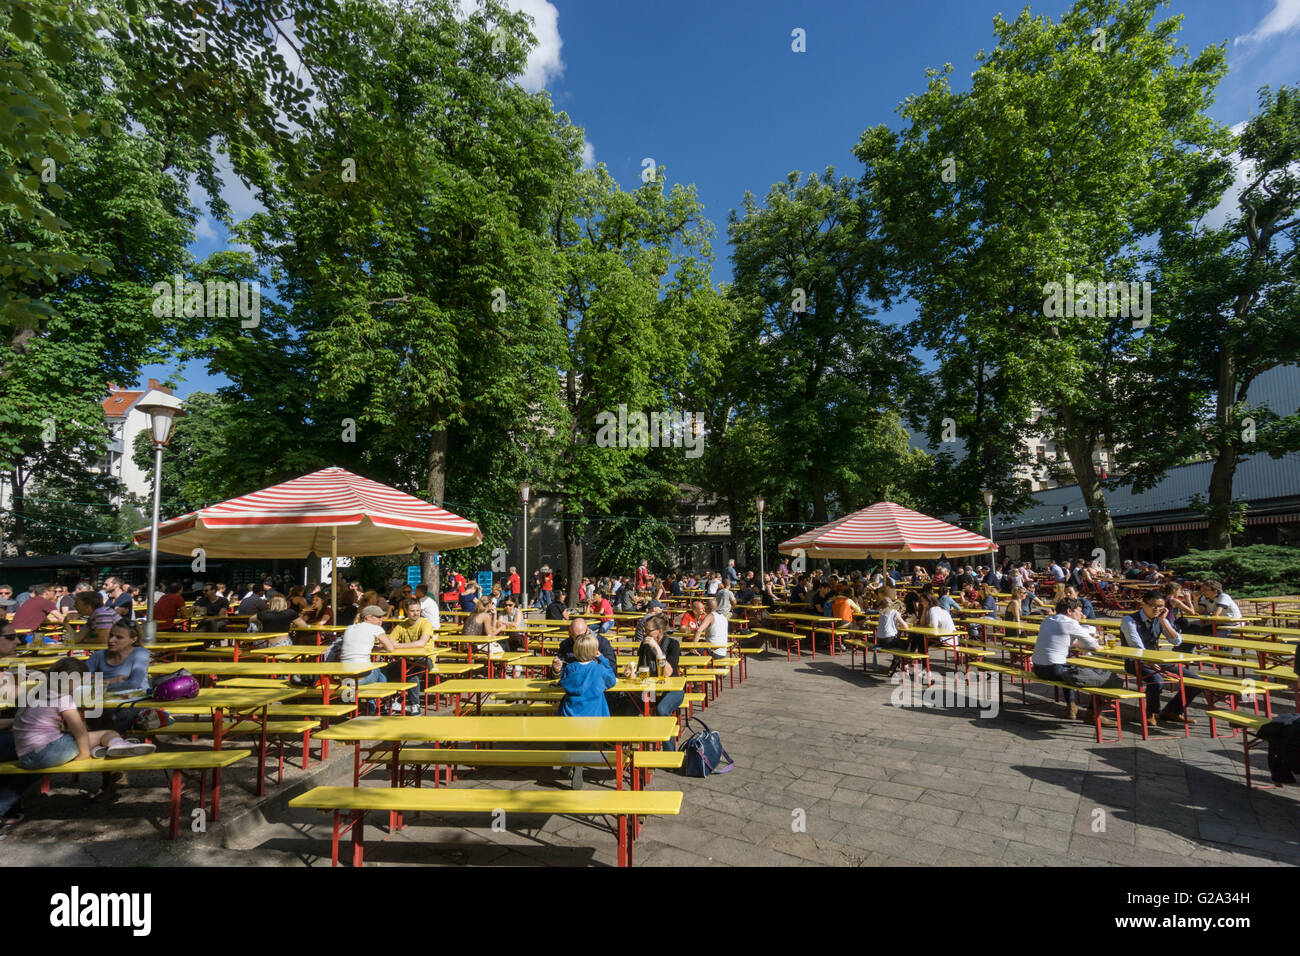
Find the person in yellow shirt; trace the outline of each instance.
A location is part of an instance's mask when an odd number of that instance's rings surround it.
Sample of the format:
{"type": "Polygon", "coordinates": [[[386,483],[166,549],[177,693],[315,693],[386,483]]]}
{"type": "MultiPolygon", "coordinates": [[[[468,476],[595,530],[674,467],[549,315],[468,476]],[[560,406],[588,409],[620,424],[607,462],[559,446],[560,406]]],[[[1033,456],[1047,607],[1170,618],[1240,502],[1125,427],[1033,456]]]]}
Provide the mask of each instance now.
{"type": "Polygon", "coordinates": [[[418,599],[410,598],[405,601],[405,620],[395,626],[390,635],[393,641],[403,646],[416,647],[423,647],[433,640],[435,632],[429,620],[423,616],[422,608],[418,599]]]}

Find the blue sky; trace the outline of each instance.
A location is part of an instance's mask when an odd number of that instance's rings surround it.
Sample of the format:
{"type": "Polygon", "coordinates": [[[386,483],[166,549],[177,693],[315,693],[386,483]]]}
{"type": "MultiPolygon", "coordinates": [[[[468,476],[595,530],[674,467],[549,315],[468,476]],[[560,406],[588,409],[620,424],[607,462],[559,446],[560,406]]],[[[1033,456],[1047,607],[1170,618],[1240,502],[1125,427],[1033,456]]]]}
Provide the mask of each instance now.
{"type": "MultiPolygon", "coordinates": [[[[656,0],[652,4],[614,0],[510,0],[535,17],[540,41],[523,84],[548,89],[557,107],[585,129],[592,156],[628,189],[638,186],[644,158],[667,167],[669,183],[694,183],[715,228],[716,280],[730,277],[725,240],[727,214],[749,189],[760,199],[792,170],[819,172],[833,164],[840,175],[859,175],[851,150],[863,130],[879,123],[897,125],[896,107],[905,97],[923,89],[925,68],[951,63],[959,87],[973,70],[975,53],[993,46],[992,18],[997,12],[1013,19],[1025,3],[999,0],[917,0],[913,2],[790,2],[779,0],[656,0]],[[791,51],[794,29],[804,30],[807,52],[791,51]]],[[[1221,85],[1210,115],[1226,124],[1237,124],[1252,114],[1259,86],[1300,83],[1300,0],[1176,0],[1157,16],[1184,15],[1180,39],[1192,55],[1210,44],[1227,42],[1230,73],[1221,85]]],[[[192,251],[199,259],[225,246],[225,229],[205,218],[192,251]]],[[[178,394],[212,389],[225,382],[194,365],[184,370],[178,394]]],[[[239,216],[256,208],[246,189],[228,175],[226,195],[239,216]]],[[[1056,19],[1071,3],[1055,0],[1031,3],[1033,12],[1056,19]]],[[[141,374],[166,379],[176,370],[153,365],[141,374]]]]}

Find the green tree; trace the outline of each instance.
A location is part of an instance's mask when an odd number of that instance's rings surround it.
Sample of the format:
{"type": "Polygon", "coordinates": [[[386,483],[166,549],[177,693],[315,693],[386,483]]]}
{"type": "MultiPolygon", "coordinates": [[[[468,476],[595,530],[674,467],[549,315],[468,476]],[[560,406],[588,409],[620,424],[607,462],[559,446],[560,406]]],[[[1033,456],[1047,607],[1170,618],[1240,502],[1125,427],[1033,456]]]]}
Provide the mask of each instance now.
{"type": "MultiPolygon", "coordinates": [[[[1119,544],[1093,460],[1100,446],[1114,447],[1118,417],[1152,412],[1121,402],[1137,336],[1131,317],[1087,307],[1060,316],[1048,302],[1050,283],[1100,285],[1137,279],[1143,244],[1199,210],[1186,206],[1192,178],[1205,175],[1196,151],[1222,146],[1223,132],[1202,113],[1225,69],[1223,49],[1212,46],[1191,59],[1174,42],[1180,18],[1154,23],[1156,0],[1080,0],[1056,22],[1024,12],[1014,21],[994,18],[998,47],[978,56],[969,93],[950,89],[951,66],[930,71],[926,92],[908,99],[899,110],[908,125],[898,135],[881,126],[865,132],[855,151],[867,168],[862,187],[884,222],[924,328],[961,326],[961,334],[927,335],[944,363],[980,357],[1007,386],[1004,416],[1020,416],[1033,405],[1045,409],[1045,424],[1064,449],[1088,510],[1095,540],[1116,560],[1119,544]]],[[[1164,296],[1154,295],[1155,308],[1166,309],[1164,296]]]]}
{"type": "MultiPolygon", "coordinates": [[[[860,198],[852,180],[828,168],[822,175],[812,174],[801,184],[797,171],[772,188],[763,207],[746,192],[742,215],[731,212],[729,231],[735,280],[730,292],[740,314],[734,350],[729,357],[726,415],[734,405],[739,421],[749,423],[739,431],[740,448],[754,450],[756,440],[771,441],[762,488],[733,487],[733,507],[742,514],[750,512],[749,490],[763,490],[773,502],[773,518],[824,523],[832,508],[845,511],[862,506],[860,496],[892,489],[910,466],[905,434],[898,448],[898,383],[907,378],[910,355],[876,316],[876,303],[889,304],[888,258],[876,212],[860,198]]],[[[742,456],[724,455],[734,467],[742,456]]]]}
{"type": "MultiPolygon", "coordinates": [[[[342,2],[332,16],[300,32],[302,57],[313,66],[324,105],[304,123],[292,161],[276,166],[266,210],[238,229],[275,278],[284,313],[280,372],[310,396],[303,411],[310,445],[319,453],[368,464],[367,473],[439,502],[449,498],[499,506],[514,498],[514,471],[556,418],[555,378],[562,345],[556,325],[556,270],[549,232],[558,184],[578,169],[581,133],[554,111],[546,94],[529,94],[514,83],[533,41],[527,18],[491,1],[463,19],[451,0],[421,0],[400,6],[342,2]],[[481,467],[496,454],[502,463],[486,481],[481,467]],[[298,178],[297,169],[316,170],[312,177],[298,178]]],[[[434,581],[432,554],[424,556],[424,577],[434,581]]]]}
{"type": "MultiPolygon", "coordinates": [[[[1167,319],[1151,349],[1149,393],[1162,395],[1161,415],[1146,432],[1133,435],[1129,443],[1153,450],[1143,478],[1150,484],[1150,473],[1208,449],[1213,462],[1205,506],[1211,550],[1230,547],[1233,525],[1240,511],[1232,497],[1235,467],[1248,455],[1268,452],[1277,456],[1300,448],[1300,415],[1283,418],[1267,406],[1247,407],[1247,392],[1258,377],[1273,367],[1300,361],[1300,266],[1296,240],[1300,232],[1300,98],[1294,88],[1263,89],[1258,109],[1233,143],[1249,179],[1236,198],[1241,208],[1220,228],[1207,228],[1194,219],[1163,232],[1156,258],[1160,288],[1170,301],[1167,319]]],[[[1211,203],[1223,192],[1220,177],[1207,174],[1198,192],[1211,203]]],[[[1206,156],[1205,166],[1215,172],[1223,166],[1220,156],[1206,156]]]]}
{"type": "MultiPolygon", "coordinates": [[[[602,437],[603,424],[624,405],[629,413],[694,412],[682,405],[688,389],[713,379],[729,329],[727,305],[710,283],[712,226],[704,217],[693,187],[665,189],[666,169],[658,166],[655,177],[630,193],[622,190],[602,165],[573,177],[557,204],[552,236],[558,254],[561,289],[559,326],[568,348],[557,395],[563,403],[563,425],[553,434],[543,459],[549,466],[538,490],[559,496],[565,533],[568,580],[575,582],[585,574],[583,541],[591,519],[635,501],[647,503],[649,514],[664,513],[678,497],[675,485],[645,463],[684,459],[693,436],[682,436],[682,447],[660,449],[653,459],[648,448],[610,446],[602,437]]],[[[576,588],[571,588],[570,603],[576,602],[576,588]]]]}

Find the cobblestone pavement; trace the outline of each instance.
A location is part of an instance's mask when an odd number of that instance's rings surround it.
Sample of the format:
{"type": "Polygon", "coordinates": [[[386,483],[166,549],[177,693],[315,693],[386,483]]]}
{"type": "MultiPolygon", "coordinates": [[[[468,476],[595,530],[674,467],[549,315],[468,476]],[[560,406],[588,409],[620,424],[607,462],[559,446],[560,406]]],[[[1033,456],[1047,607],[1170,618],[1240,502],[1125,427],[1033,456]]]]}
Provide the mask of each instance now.
{"type": "MultiPolygon", "coordinates": [[[[681,816],[647,820],[636,850],[636,865],[1263,865],[1300,863],[1299,789],[1246,791],[1238,739],[1211,739],[1203,710],[1189,740],[1173,729],[1156,729],[1144,744],[1135,723],[1126,722],[1121,743],[1097,744],[1091,726],[1066,720],[1063,705],[1032,695],[1027,706],[1011,691],[996,717],[982,717],[979,708],[898,707],[890,700],[900,692],[882,676],[849,670],[847,655],[790,662],[776,655],[751,662],[749,680],[729,689],[703,715],[737,762],[734,771],[702,780],[659,772],[650,789],[682,789],[686,794],[681,816]]],[[[349,782],[352,764],[346,748],[337,748],[328,764],[306,774],[292,769],[261,804],[251,796],[252,772],[228,772],[222,825],[203,833],[184,832],[175,845],[159,838],[165,793],[154,780],[147,805],[124,798],[116,808],[87,810],[83,791],[59,787],[51,797],[28,797],[29,820],[0,841],[0,861],[9,864],[192,865],[206,863],[277,866],[329,865],[328,816],[285,808],[288,796],[312,785],[349,782]]],[[[583,818],[511,816],[504,832],[493,832],[488,820],[422,815],[396,835],[367,826],[368,865],[614,865],[616,840],[602,822],[583,818]]],[[[458,787],[568,787],[567,775],[556,771],[511,772],[492,769],[466,772],[458,787]]],[[[1269,781],[1262,750],[1253,755],[1256,780],[1269,781]]],[[[612,786],[610,775],[588,771],[588,787],[612,786]]],[[[1289,694],[1277,709],[1290,712],[1289,694]]],[[[132,780],[132,790],[152,783],[132,780]]]]}

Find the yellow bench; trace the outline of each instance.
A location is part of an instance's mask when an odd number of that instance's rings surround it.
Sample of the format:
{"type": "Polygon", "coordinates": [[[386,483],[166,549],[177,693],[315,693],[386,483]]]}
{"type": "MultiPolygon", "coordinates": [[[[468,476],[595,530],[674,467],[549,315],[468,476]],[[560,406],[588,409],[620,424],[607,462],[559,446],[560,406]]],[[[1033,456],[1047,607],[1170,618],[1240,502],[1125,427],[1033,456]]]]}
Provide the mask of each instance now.
{"type": "MultiPolygon", "coordinates": [[[[1232,726],[1234,737],[1239,729],[1242,737],[1246,785],[1249,789],[1253,786],[1251,777],[1250,758],[1251,749],[1266,742],[1258,737],[1258,730],[1271,721],[1272,717],[1250,714],[1244,714],[1231,710],[1208,710],[1208,715],[1211,721],[1212,735],[1215,735],[1215,724],[1217,720],[1223,720],[1232,726]]],[[[1273,785],[1260,787],[1260,789],[1275,789],[1273,785]]]]}
{"type": "Polygon", "coordinates": [[[363,834],[365,813],[369,811],[489,814],[496,820],[498,815],[521,814],[553,814],[618,817],[618,866],[632,866],[635,827],[627,827],[628,819],[646,815],[675,815],[679,813],[683,796],[682,792],[630,790],[503,790],[389,787],[318,787],[291,800],[289,806],[295,808],[310,808],[334,813],[331,864],[337,866],[340,836],[350,829],[352,834],[352,866],[363,866],[363,834]],[[352,821],[340,828],[340,814],[349,814],[352,821]]]}
{"type": "MultiPolygon", "coordinates": [[[[419,683],[415,681],[404,682],[376,682],[355,686],[355,700],[358,704],[362,701],[382,701],[400,695],[402,711],[405,714],[406,692],[419,687],[419,683]]],[[[346,686],[343,694],[347,693],[346,686]]]]}
{"type": "Polygon", "coordinates": [[[542,701],[490,702],[482,704],[475,713],[482,715],[554,715],[558,710],[561,701],[542,701]]]}
{"type": "MultiPolygon", "coordinates": [[[[1016,667],[995,662],[975,661],[968,665],[975,670],[998,675],[999,705],[1003,702],[1003,677],[1011,677],[1021,681],[1022,703],[1027,703],[1026,684],[1031,682],[1059,689],[1064,689],[1091,695],[1096,698],[1108,701],[1114,712],[1117,734],[1115,741],[1122,739],[1122,717],[1119,704],[1124,701],[1137,702],[1140,713],[1143,740],[1149,739],[1146,709],[1146,696],[1144,691],[1135,689],[1099,687],[1081,687],[1063,682],[1044,679],[1029,671],[1016,667]]],[[[1096,707],[1097,718],[1095,726],[1098,742],[1108,742],[1103,735],[1100,721],[1101,706],[1096,707]]]]}
{"type": "MultiPolygon", "coordinates": [[[[398,762],[403,765],[455,767],[459,766],[516,768],[539,767],[607,767],[612,770],[617,756],[611,751],[480,749],[408,747],[401,749],[398,762]]],[[[632,784],[634,789],[642,789],[649,775],[643,774],[639,784],[634,771],[649,771],[655,769],[680,769],[684,761],[684,752],[665,750],[633,750],[628,754],[634,774],[632,784]]],[[[392,765],[392,752],[374,754],[370,763],[392,765]]],[[[417,775],[416,786],[423,782],[417,775]]]]}
{"type": "MultiPolygon", "coordinates": [[[[29,771],[16,761],[0,764],[0,775],[38,775],[43,777],[42,790],[47,790],[50,776],[64,774],[144,771],[158,770],[170,775],[170,810],[169,839],[175,840],[178,835],[182,776],[183,771],[197,771],[204,775],[210,770],[214,771],[231,765],[251,755],[249,750],[157,752],[146,755],[120,758],[75,760],[56,767],[29,771]]],[[[200,806],[204,804],[206,787],[200,783],[200,806]]],[[[214,791],[213,820],[217,817],[218,806],[214,791]]]]}

